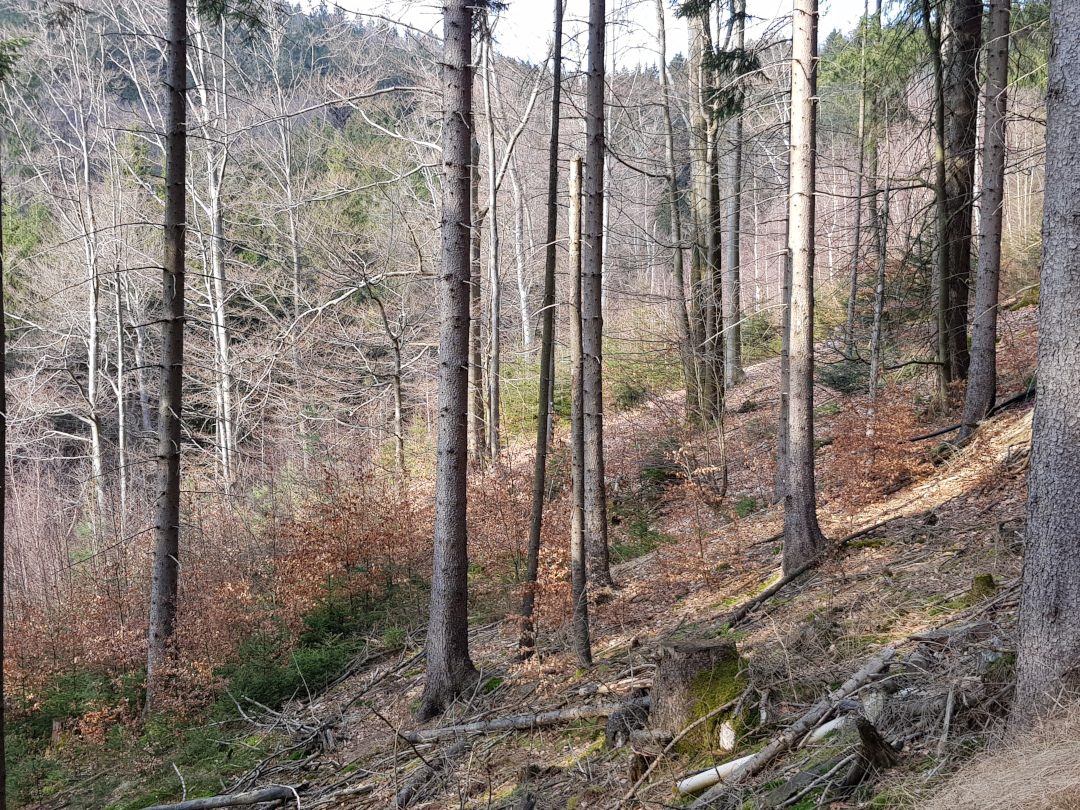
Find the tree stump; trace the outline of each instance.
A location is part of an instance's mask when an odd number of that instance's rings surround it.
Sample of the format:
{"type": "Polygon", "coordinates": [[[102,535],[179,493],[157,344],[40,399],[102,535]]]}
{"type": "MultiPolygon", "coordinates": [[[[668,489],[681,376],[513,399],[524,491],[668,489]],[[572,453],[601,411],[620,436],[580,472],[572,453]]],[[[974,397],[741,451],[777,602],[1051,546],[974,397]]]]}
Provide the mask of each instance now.
{"type": "Polygon", "coordinates": [[[726,641],[706,640],[679,640],[662,644],[652,692],[653,708],[650,727],[675,736],[694,720],[738,696],[744,688],[739,675],[740,660],[735,644],[726,641]]]}

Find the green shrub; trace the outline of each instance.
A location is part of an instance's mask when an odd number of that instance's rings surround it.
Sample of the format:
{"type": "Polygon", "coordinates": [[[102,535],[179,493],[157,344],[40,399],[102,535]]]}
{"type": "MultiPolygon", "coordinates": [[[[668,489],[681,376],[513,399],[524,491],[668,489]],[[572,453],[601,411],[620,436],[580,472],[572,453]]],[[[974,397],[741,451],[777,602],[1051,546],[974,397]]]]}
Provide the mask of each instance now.
{"type": "Polygon", "coordinates": [[[741,517],[745,517],[754,512],[757,508],[758,504],[756,499],[750,496],[742,495],[737,500],[733,508],[737,516],[741,517]]]}
{"type": "Polygon", "coordinates": [[[866,364],[853,362],[844,360],[836,363],[820,364],[816,366],[816,375],[819,382],[824,385],[843,394],[850,394],[863,390],[868,390],[869,384],[869,368],[866,364]]]}
{"type": "Polygon", "coordinates": [[[675,544],[677,541],[671,536],[652,528],[647,515],[643,514],[638,514],[631,519],[627,526],[627,539],[620,542],[613,543],[610,548],[610,560],[612,564],[618,564],[642,556],[655,550],[663,543],[675,544]]]}

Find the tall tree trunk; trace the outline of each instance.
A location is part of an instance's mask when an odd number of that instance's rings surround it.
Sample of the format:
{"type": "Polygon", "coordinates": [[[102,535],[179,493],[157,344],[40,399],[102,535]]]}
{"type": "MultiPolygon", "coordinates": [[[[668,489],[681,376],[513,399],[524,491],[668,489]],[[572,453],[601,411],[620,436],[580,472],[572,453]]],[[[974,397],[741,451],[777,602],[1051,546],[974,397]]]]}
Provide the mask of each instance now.
{"type": "Polygon", "coordinates": [[[525,205],[522,186],[514,162],[511,162],[509,172],[511,179],[515,210],[514,229],[516,278],[518,291],[519,311],[522,335],[522,346],[527,361],[530,360],[533,342],[533,331],[532,316],[529,306],[529,284],[526,268],[525,227],[525,205]]]}
{"type": "Polygon", "coordinates": [[[971,271],[971,248],[978,99],[979,95],[977,64],[981,44],[983,0],[949,0],[945,31],[944,102],[946,117],[945,148],[946,182],[945,188],[947,216],[942,244],[946,251],[948,301],[945,310],[951,379],[965,379],[968,373],[969,355],[967,329],[971,271]]]}
{"type": "Polygon", "coordinates": [[[858,159],[856,181],[856,189],[854,239],[845,331],[845,348],[848,356],[853,358],[855,349],[855,313],[858,290],[858,275],[862,257],[861,232],[864,202],[863,198],[864,174],[866,151],[866,125],[867,87],[866,57],[869,21],[869,7],[868,0],[864,0],[864,12],[861,30],[860,79],[860,98],[857,133],[858,147],[858,159]]]}
{"type": "Polygon", "coordinates": [[[689,122],[688,130],[689,146],[689,196],[691,220],[691,331],[695,361],[696,391],[698,397],[697,414],[703,421],[707,416],[712,399],[709,377],[710,366],[708,356],[709,333],[706,301],[707,297],[708,268],[706,239],[708,182],[707,141],[706,135],[707,125],[701,100],[703,75],[702,70],[703,37],[701,16],[690,16],[687,20],[689,58],[687,63],[689,122]]]}
{"type": "Polygon", "coordinates": [[[585,482],[587,547],[589,581],[598,588],[612,587],[609,561],[606,492],[603,447],[602,337],[603,329],[602,300],[603,283],[604,169],[605,143],[604,134],[605,46],[606,0],[590,0],[586,102],[586,161],[584,187],[582,300],[583,404],[586,478],[585,482]]]}
{"type": "Polygon", "coordinates": [[[1006,99],[1010,29],[1010,3],[1006,0],[990,0],[987,55],[986,102],[985,108],[979,250],[977,266],[974,319],[972,325],[971,365],[959,440],[966,440],[985,416],[994,403],[997,385],[996,372],[996,347],[1003,208],[1006,140],[1005,135],[1007,106],[1006,99]]]}
{"type": "MultiPolygon", "coordinates": [[[[96,250],[92,243],[97,240],[88,235],[87,241],[87,257],[89,273],[87,364],[87,377],[86,398],[89,412],[87,421],[90,429],[92,490],[93,494],[93,538],[95,544],[100,543],[104,532],[104,524],[107,511],[105,493],[105,468],[102,435],[102,420],[99,406],[100,394],[100,300],[101,282],[97,267],[96,250]]],[[[92,217],[87,220],[92,230],[96,231],[92,217]]],[[[89,200],[89,187],[87,187],[87,208],[92,210],[89,200]]]]}
{"type": "MultiPolygon", "coordinates": [[[[742,363],[741,304],[741,230],[744,120],[743,101],[740,94],[737,111],[731,125],[731,147],[729,167],[731,190],[727,205],[727,253],[724,344],[725,358],[725,380],[729,387],[740,383],[746,378],[742,363]]],[[[735,50],[741,55],[745,48],[745,27],[746,19],[745,0],[734,0],[735,50]]]]}
{"type": "Polygon", "coordinates": [[[1056,2],[1051,9],[1046,134],[1046,177],[1054,179],[1045,185],[1038,360],[1038,396],[1034,416],[1025,549],[1019,621],[1017,687],[1011,722],[1016,728],[1052,709],[1061,690],[1075,688],[1080,657],[1080,517],[1080,434],[1077,429],[1076,395],[1080,388],[1080,359],[1076,350],[1080,327],[1080,265],[1076,260],[1076,246],[1080,241],[1080,219],[1076,215],[1076,192],[1080,185],[1080,165],[1074,148],[1080,140],[1080,4],[1056,2]]]}
{"type": "Polygon", "coordinates": [[[813,412],[814,392],[814,269],[817,72],[817,36],[818,0],[795,0],[793,14],[791,118],[791,186],[789,200],[789,242],[792,259],[789,460],[788,486],[785,493],[783,569],[789,573],[819,554],[825,542],[817,521],[815,488],[813,412]]]}
{"type": "Polygon", "coordinates": [[[953,380],[953,366],[950,360],[950,346],[947,314],[949,306],[949,285],[948,254],[944,241],[947,237],[948,210],[946,194],[945,114],[944,71],[941,50],[941,28],[940,14],[935,22],[932,13],[930,0],[922,0],[922,22],[930,53],[934,80],[934,156],[935,176],[934,187],[936,218],[935,274],[936,307],[938,400],[942,406],[946,402],[947,394],[946,384],[953,380]]]}
{"type": "MultiPolygon", "coordinates": [[[[887,248],[889,220],[890,186],[888,152],[886,158],[886,175],[884,184],[882,212],[879,217],[878,257],[870,353],[870,369],[869,398],[872,406],[876,398],[882,352],[881,339],[885,294],[887,248]]],[[[887,143],[888,135],[888,127],[886,123],[885,135],[887,143]]]]}
{"type": "Polygon", "coordinates": [[[126,537],[126,521],[128,476],[127,465],[128,461],[127,450],[128,439],[126,389],[124,379],[127,364],[124,328],[120,268],[117,262],[114,289],[114,309],[116,321],[116,373],[115,394],[117,402],[118,456],[120,509],[118,527],[120,537],[126,537]]]}
{"type": "Polygon", "coordinates": [[[533,495],[525,586],[522,610],[523,622],[519,646],[523,658],[531,655],[535,648],[535,632],[533,619],[546,485],[546,467],[551,419],[551,395],[554,385],[553,367],[555,320],[555,295],[557,260],[557,244],[560,126],[561,104],[563,0],[554,0],[554,19],[553,80],[548,165],[547,212],[544,288],[542,310],[543,316],[541,342],[536,451],[533,481],[533,495]]]}
{"type": "Polygon", "coordinates": [[[657,31],[665,142],[665,169],[667,176],[668,201],[671,211],[671,238],[674,246],[673,255],[673,275],[675,286],[675,308],[680,354],[686,391],[686,403],[687,415],[691,416],[697,407],[696,376],[694,365],[694,349],[686,298],[687,292],[686,287],[682,241],[681,195],[679,191],[674,146],[674,131],[671,114],[671,90],[667,69],[666,42],[666,25],[663,0],[656,0],[657,31]]]}
{"type": "Polygon", "coordinates": [[[444,175],[441,230],[442,242],[442,267],[440,283],[439,408],[436,473],[436,497],[433,571],[427,645],[427,671],[418,717],[424,721],[441,713],[457,695],[474,684],[478,676],[470,658],[468,641],[467,456],[468,379],[470,331],[470,238],[472,227],[471,168],[472,88],[472,6],[465,0],[449,0],[444,7],[443,62],[442,77],[444,109],[442,147],[444,175]]]}
{"type": "MultiPolygon", "coordinates": [[[[781,341],[777,446],[777,470],[774,495],[775,502],[782,502],[788,489],[790,463],[791,328],[792,272],[792,253],[790,245],[790,205],[785,217],[784,247],[780,296],[781,314],[781,341]]],[[[790,120],[788,120],[788,151],[786,187],[786,197],[790,200],[791,190],[790,120]]]]}
{"type": "Polygon", "coordinates": [[[488,161],[488,197],[486,208],[489,227],[488,252],[489,296],[488,378],[488,417],[487,424],[488,452],[493,459],[498,457],[500,448],[501,332],[501,305],[500,242],[498,216],[495,123],[491,96],[493,79],[493,60],[490,27],[485,19],[486,36],[483,45],[483,87],[486,128],[486,145],[488,161]]]}
{"type": "Polygon", "coordinates": [[[570,321],[570,354],[572,374],[571,451],[572,470],[571,523],[571,577],[573,606],[572,643],[576,661],[582,667],[592,663],[590,631],[588,614],[585,515],[585,460],[583,394],[581,239],[581,194],[582,166],[580,157],[574,157],[571,162],[569,189],[569,265],[571,296],[570,321]]]}
{"type": "Polygon", "coordinates": [[[204,154],[207,183],[206,203],[203,207],[209,220],[209,265],[206,270],[212,339],[214,343],[214,360],[218,406],[216,438],[222,475],[227,491],[235,473],[236,428],[230,340],[226,319],[226,255],[223,194],[225,175],[229,161],[228,92],[226,85],[226,40],[227,22],[223,15],[218,24],[220,37],[220,60],[215,68],[212,47],[200,23],[192,34],[199,48],[192,72],[200,101],[197,111],[208,147],[204,154]]]}
{"type": "Polygon", "coordinates": [[[168,678],[168,662],[177,613],[180,536],[180,480],[186,231],[186,156],[187,0],[168,0],[165,82],[167,100],[165,131],[165,196],[162,320],[161,387],[159,406],[154,560],[149,625],[146,706],[147,713],[155,709],[168,678]]]}
{"type": "Polygon", "coordinates": [[[476,465],[482,463],[487,450],[483,380],[483,368],[481,344],[482,305],[481,249],[482,221],[479,215],[480,149],[478,140],[473,136],[471,140],[471,201],[472,223],[470,235],[470,322],[468,375],[469,383],[468,426],[468,444],[471,458],[476,465]]]}

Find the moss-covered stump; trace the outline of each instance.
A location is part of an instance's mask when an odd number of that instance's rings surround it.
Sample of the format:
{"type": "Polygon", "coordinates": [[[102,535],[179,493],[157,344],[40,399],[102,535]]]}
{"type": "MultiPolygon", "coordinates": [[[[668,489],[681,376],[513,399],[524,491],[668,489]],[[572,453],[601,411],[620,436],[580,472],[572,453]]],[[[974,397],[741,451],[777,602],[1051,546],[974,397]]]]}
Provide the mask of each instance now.
{"type": "MultiPolygon", "coordinates": [[[[660,648],[660,657],[652,691],[653,707],[650,727],[675,736],[691,723],[737,697],[746,688],[740,675],[740,659],[736,646],[729,641],[706,640],[665,642],[660,648]]],[[[714,721],[703,725],[688,739],[688,743],[706,744],[708,739],[713,736],[722,718],[718,717],[714,721]]]]}
{"type": "Polygon", "coordinates": [[[978,574],[973,577],[972,587],[968,594],[968,600],[970,604],[974,605],[988,598],[997,592],[997,585],[992,574],[986,573],[982,574],[978,574]]]}

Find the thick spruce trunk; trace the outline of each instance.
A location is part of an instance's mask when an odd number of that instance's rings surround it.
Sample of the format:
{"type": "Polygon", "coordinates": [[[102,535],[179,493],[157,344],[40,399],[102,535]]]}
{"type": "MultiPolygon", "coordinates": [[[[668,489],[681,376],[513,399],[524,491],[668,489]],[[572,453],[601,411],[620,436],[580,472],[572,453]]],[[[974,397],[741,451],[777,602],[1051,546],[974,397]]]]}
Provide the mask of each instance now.
{"type": "Polygon", "coordinates": [[[177,613],[180,540],[180,477],[183,374],[186,223],[187,0],[170,0],[167,11],[165,85],[167,99],[165,129],[165,191],[163,244],[162,351],[161,356],[153,568],[149,625],[146,699],[145,708],[148,713],[155,709],[168,678],[171,641],[174,633],[177,613]]]}
{"type": "Polygon", "coordinates": [[[598,588],[612,586],[609,561],[606,492],[603,446],[602,337],[603,327],[602,304],[603,281],[604,179],[605,0],[590,0],[586,102],[586,164],[584,181],[582,303],[583,401],[585,458],[586,537],[589,582],[598,588]]]}
{"type": "Polygon", "coordinates": [[[1080,469],[1080,427],[1077,420],[1076,396],[1080,388],[1080,264],[1076,260],[1076,246],[1080,241],[1080,219],[1077,215],[1077,190],[1080,186],[1080,162],[1076,158],[1076,145],[1080,140],[1080,4],[1056,3],[1052,8],[1046,132],[1046,177],[1054,179],[1046,185],[1042,233],[1043,241],[1038,351],[1039,391],[1034,417],[1024,566],[1019,622],[1017,686],[1012,719],[1015,728],[1050,709],[1061,690],[1075,688],[1080,660],[1080,469]]]}
{"type": "Polygon", "coordinates": [[[1009,0],[991,0],[989,11],[986,94],[983,148],[982,189],[980,204],[980,232],[976,279],[975,306],[972,333],[971,360],[960,441],[967,439],[994,404],[996,393],[996,344],[1004,193],[1006,97],[1011,10],[1009,0]]]}
{"type": "Polygon", "coordinates": [[[468,562],[466,525],[468,454],[467,431],[469,366],[472,203],[471,194],[472,156],[472,7],[464,0],[449,0],[444,7],[444,41],[442,78],[444,111],[442,149],[444,175],[441,224],[442,262],[440,277],[439,411],[437,445],[433,575],[427,644],[427,672],[418,716],[425,720],[440,714],[457,695],[474,684],[478,676],[468,653],[468,562]]]}

